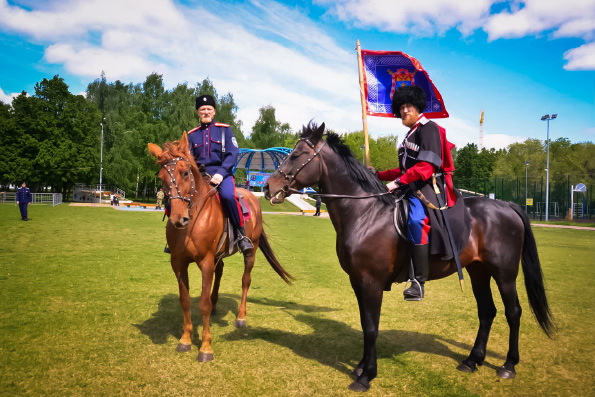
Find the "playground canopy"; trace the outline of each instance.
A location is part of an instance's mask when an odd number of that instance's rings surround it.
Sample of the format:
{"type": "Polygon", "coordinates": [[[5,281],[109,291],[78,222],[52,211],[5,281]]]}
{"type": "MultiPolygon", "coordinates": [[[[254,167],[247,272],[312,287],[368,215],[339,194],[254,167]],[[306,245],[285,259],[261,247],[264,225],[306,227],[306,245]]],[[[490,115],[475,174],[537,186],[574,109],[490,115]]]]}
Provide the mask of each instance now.
{"type": "Polygon", "coordinates": [[[234,170],[238,168],[243,168],[248,171],[253,170],[257,170],[261,172],[276,170],[286,156],[290,154],[292,150],[288,148],[280,147],[274,147],[262,150],[254,149],[240,149],[240,151],[234,170]]]}

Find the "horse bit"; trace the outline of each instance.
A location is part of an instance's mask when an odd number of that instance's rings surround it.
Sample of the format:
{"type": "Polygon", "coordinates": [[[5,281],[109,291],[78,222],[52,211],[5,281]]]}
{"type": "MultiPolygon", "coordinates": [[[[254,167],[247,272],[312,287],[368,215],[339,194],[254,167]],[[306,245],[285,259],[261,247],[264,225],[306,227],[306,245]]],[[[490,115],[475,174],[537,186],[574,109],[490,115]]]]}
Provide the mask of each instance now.
{"type": "Polygon", "coordinates": [[[169,197],[170,200],[176,199],[180,199],[189,203],[188,209],[192,208],[193,204],[193,196],[195,192],[195,182],[193,174],[191,170],[188,171],[190,176],[191,186],[190,197],[186,197],[181,195],[180,190],[178,186],[174,176],[174,172],[178,162],[181,161],[189,162],[188,160],[182,157],[176,157],[171,160],[163,166],[166,170],[170,176],[169,197]],[[175,187],[178,193],[178,196],[172,196],[172,186],[176,186],[175,187]]]}

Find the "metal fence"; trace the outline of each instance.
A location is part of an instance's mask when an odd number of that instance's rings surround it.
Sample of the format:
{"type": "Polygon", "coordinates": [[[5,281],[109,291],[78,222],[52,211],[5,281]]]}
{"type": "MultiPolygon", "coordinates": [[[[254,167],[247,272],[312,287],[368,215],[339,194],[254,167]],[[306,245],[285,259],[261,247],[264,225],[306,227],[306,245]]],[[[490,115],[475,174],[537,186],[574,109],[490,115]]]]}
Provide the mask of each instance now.
{"type": "MultiPolygon", "coordinates": [[[[462,192],[464,196],[484,195],[493,198],[518,203],[534,219],[545,220],[546,181],[544,177],[534,178],[517,177],[512,179],[499,177],[491,178],[459,178],[453,177],[454,186],[462,192]]],[[[573,215],[575,220],[586,219],[593,219],[595,215],[595,196],[593,192],[595,185],[581,176],[568,175],[564,180],[550,180],[549,187],[548,219],[564,219],[571,210],[571,194],[573,194],[575,206],[573,215]],[[587,188],[586,193],[572,192],[572,187],[579,183],[585,183],[587,188]]]]}
{"type": "MultiPolygon", "coordinates": [[[[31,193],[32,198],[31,204],[52,204],[53,207],[62,203],[62,193],[31,193]]],[[[16,192],[2,192],[0,195],[0,199],[2,203],[16,203],[16,192]]]]}

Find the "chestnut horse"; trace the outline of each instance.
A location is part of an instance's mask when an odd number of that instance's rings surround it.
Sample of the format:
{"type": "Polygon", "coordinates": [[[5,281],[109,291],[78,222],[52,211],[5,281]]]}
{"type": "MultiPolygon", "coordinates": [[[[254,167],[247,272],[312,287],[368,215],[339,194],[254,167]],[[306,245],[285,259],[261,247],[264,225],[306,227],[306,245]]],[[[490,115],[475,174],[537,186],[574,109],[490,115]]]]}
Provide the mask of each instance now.
{"type": "MultiPolygon", "coordinates": [[[[176,350],[182,352],[191,350],[193,326],[191,320],[188,269],[190,262],[196,262],[202,274],[202,288],[199,304],[199,308],[203,318],[202,343],[199,352],[198,361],[213,361],[213,350],[211,346],[210,317],[215,311],[224,264],[222,258],[237,252],[237,247],[230,247],[229,237],[219,244],[225,228],[226,218],[216,194],[218,190],[209,183],[210,179],[203,166],[199,169],[189,151],[186,131],[181,139],[175,142],[166,142],[163,149],[152,143],[148,144],[150,152],[161,166],[159,176],[163,183],[164,191],[168,192],[171,206],[170,215],[166,228],[166,237],[171,253],[171,267],[178,281],[180,302],[183,313],[183,333],[176,350]]],[[[245,325],[247,293],[251,283],[251,271],[254,265],[256,252],[259,247],[271,266],[283,280],[289,284],[292,277],[278,262],[270,246],[262,225],[262,215],[259,200],[249,191],[238,188],[250,210],[251,216],[245,223],[246,235],[252,240],[254,248],[250,254],[244,255],[244,271],[242,279],[242,296],[235,324],[237,328],[245,325]]]]}
{"type": "MultiPolygon", "coordinates": [[[[366,391],[377,374],[376,344],[383,293],[394,282],[407,281],[409,244],[398,235],[393,224],[394,197],[386,194],[387,188],[354,157],[349,149],[335,133],[329,133],[323,140],[324,124],[319,128],[314,125],[304,127],[301,137],[294,149],[269,179],[265,187],[265,195],[273,204],[281,202],[290,194],[307,186],[318,184],[337,235],[336,248],[339,261],[343,269],[348,275],[359,305],[361,324],[364,336],[364,356],[353,372],[355,380],[348,388],[357,391],[366,391]]],[[[553,318],[550,312],[545,292],[542,273],[535,242],[528,217],[517,204],[477,197],[463,199],[472,219],[470,237],[460,256],[460,261],[469,274],[478,309],[479,328],[475,342],[469,356],[456,368],[464,372],[472,372],[485,360],[487,341],[496,311],[490,287],[490,279],[495,280],[505,307],[505,314],[509,327],[509,349],[505,363],[497,371],[497,375],[505,379],[515,377],[515,366],[519,361],[518,343],[521,312],[516,286],[516,280],[521,260],[529,303],[538,323],[549,337],[554,330],[553,318]]],[[[433,255],[430,259],[429,279],[439,279],[457,272],[455,260],[445,261],[433,255]]]]}

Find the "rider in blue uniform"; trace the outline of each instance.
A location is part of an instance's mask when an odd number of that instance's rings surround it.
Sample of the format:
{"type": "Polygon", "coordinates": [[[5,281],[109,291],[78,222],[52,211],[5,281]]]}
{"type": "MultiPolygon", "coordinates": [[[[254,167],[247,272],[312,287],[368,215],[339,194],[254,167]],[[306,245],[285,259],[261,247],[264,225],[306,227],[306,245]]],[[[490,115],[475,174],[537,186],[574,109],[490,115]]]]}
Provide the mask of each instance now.
{"type": "Polygon", "coordinates": [[[26,183],[23,181],[21,188],[18,188],[17,192],[17,196],[16,200],[20,210],[21,216],[22,221],[28,221],[28,206],[31,201],[31,196],[30,189],[26,187],[26,183]]]}
{"type": "Polygon", "coordinates": [[[236,139],[229,125],[216,122],[214,118],[216,111],[216,103],[213,97],[209,95],[202,95],[196,98],[196,109],[201,125],[188,132],[188,139],[191,153],[197,164],[203,164],[211,177],[211,184],[217,185],[221,204],[225,213],[230,220],[236,231],[238,247],[242,253],[249,253],[253,248],[252,242],[246,235],[241,208],[235,193],[235,185],[232,170],[235,165],[239,151],[236,139]]]}

